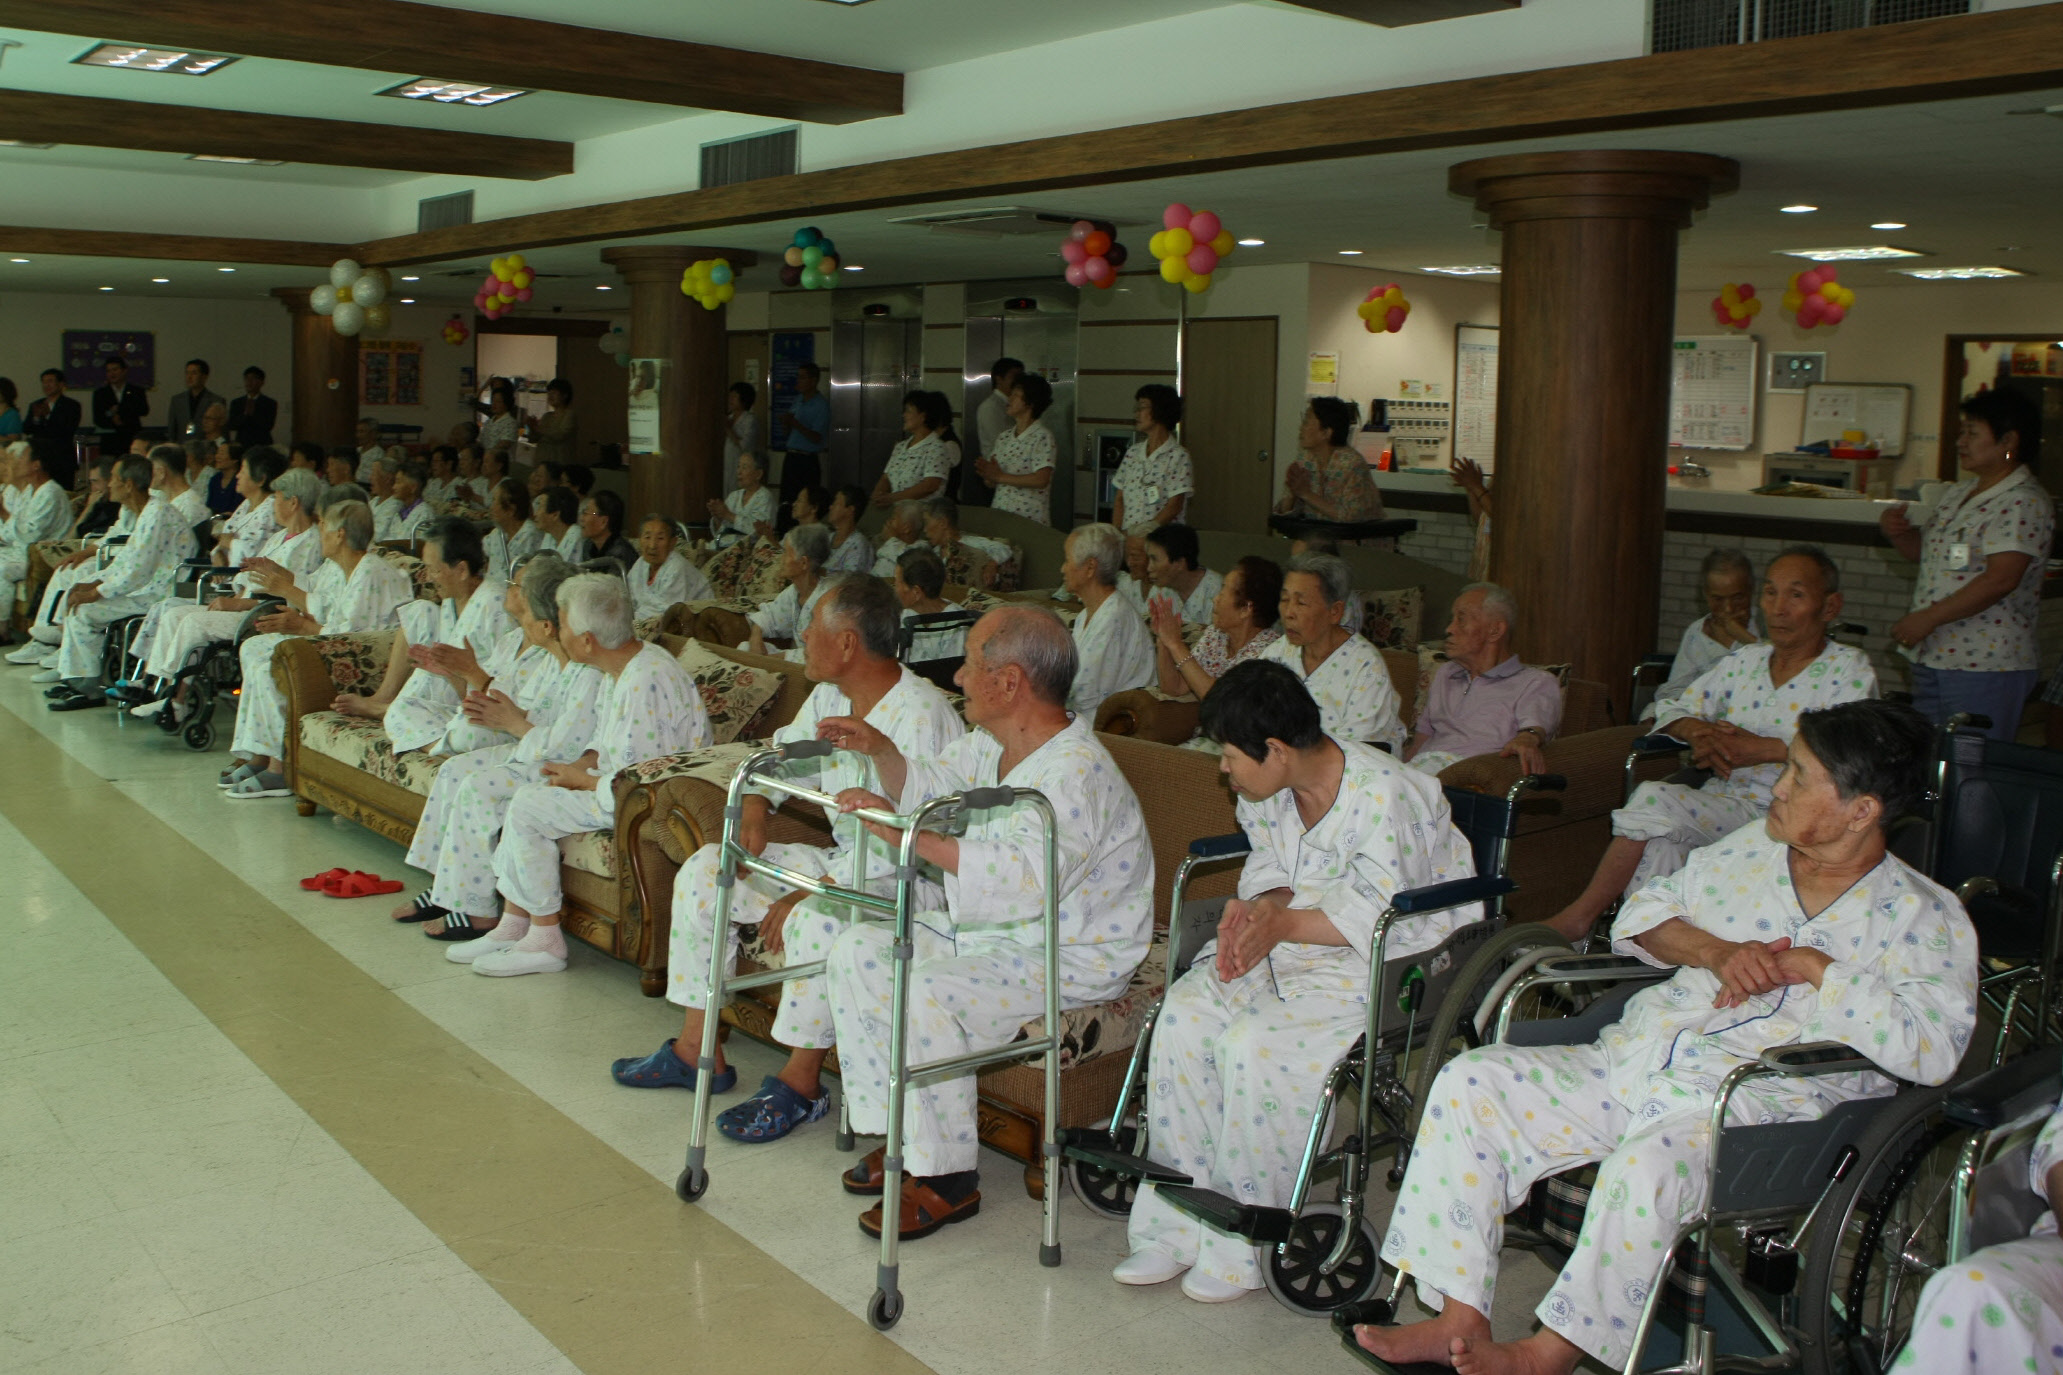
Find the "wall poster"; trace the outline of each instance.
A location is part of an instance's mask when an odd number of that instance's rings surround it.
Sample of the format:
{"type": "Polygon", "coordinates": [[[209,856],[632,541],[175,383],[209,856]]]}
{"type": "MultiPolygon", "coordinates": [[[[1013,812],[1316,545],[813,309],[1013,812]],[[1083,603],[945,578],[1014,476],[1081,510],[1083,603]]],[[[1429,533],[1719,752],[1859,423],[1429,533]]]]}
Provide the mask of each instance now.
{"type": "Polygon", "coordinates": [[[1486,473],[1494,470],[1496,428],[1499,332],[1496,326],[1456,325],[1455,370],[1452,443],[1452,457],[1473,459],[1486,473]]]}
{"type": "Polygon", "coordinates": [[[84,329],[62,331],[61,354],[67,387],[76,390],[88,390],[106,384],[105,363],[109,358],[120,356],[128,363],[127,383],[147,389],[154,387],[154,334],[150,331],[84,329]]]}
{"type": "Polygon", "coordinates": [[[661,452],[660,396],[666,360],[662,358],[633,358],[628,365],[628,450],[632,453],[651,454],[661,452]]]}

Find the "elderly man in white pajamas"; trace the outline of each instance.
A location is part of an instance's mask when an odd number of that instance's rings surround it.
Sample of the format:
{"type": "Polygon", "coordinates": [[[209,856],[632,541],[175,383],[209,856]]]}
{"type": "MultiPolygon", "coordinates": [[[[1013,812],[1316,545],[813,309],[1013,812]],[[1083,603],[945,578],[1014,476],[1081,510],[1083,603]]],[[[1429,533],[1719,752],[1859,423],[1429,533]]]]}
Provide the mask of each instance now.
{"type": "Polygon", "coordinates": [[[2063,1196],[2063,1106],[2050,1116],[2033,1144],[2027,1186],[2050,1204],[2027,1238],[1986,1247],[1929,1277],[1914,1315],[1908,1342],[1894,1363],[1893,1370],[1931,1375],[1995,1375],[2007,1371],[2063,1372],[2063,1243],[2054,1209],[2063,1196]]]}
{"type": "Polygon", "coordinates": [[[612,679],[591,747],[572,764],[545,763],[541,780],[524,784],[509,802],[493,863],[498,888],[505,900],[501,922],[469,952],[474,973],[498,977],[563,971],[568,953],[561,927],[560,838],[614,826],[614,779],[623,770],[645,760],[708,746],[714,738],[697,683],[663,647],[634,638],[629,593],[620,575],[584,574],[569,579],[558,588],[562,641],[569,657],[596,668],[612,679]]]}
{"type": "Polygon", "coordinates": [[[1832,642],[1827,633],[1842,609],[1838,567],[1816,546],[1787,547],[1766,569],[1759,599],[1767,640],[1741,647],[1692,682],[1681,696],[1654,703],[1655,733],[1681,740],[1691,748],[1695,764],[1715,774],[1701,787],[1665,782],[1644,782],[1612,817],[1614,837],[1585,891],[1549,922],[1571,941],[1581,942],[1608,907],[1652,879],[1675,872],[1687,854],[1765,815],[1801,712],[1876,696],[1877,681],[1869,659],[1861,649],[1832,642]]]}
{"type": "MultiPolygon", "coordinates": [[[[1066,704],[1075,666],[1074,645],[1057,616],[1042,608],[1015,606],[992,610],[971,630],[957,682],[965,694],[969,732],[931,759],[907,758],[878,728],[853,716],[821,722],[819,735],[871,758],[883,786],[880,794],[857,788],[840,795],[843,809],[868,806],[907,814],[940,795],[1000,785],[1043,792],[1057,815],[1060,1002],[1068,1008],[1098,1004],[1120,995],[1147,951],[1152,933],[1153,860],[1138,799],[1083,717],[1069,717],[1066,704]]],[[[961,837],[920,832],[915,854],[945,873],[945,911],[924,911],[914,925],[908,1040],[913,1060],[935,1060],[1005,1045],[1044,1010],[1045,827],[1036,808],[1020,806],[973,812],[961,837]]],[[[976,1081],[972,1074],[911,1089],[905,1101],[900,1236],[916,1240],[979,1210],[976,1081]]],[[[852,1127],[861,1133],[886,1131],[893,930],[863,923],[840,934],[830,953],[829,993],[852,1127]]],[[[842,1177],[848,1193],[880,1195],[885,1151],[878,1149],[842,1177]]],[[[860,1218],[862,1230],[878,1236],[883,1218],[879,1204],[860,1218]]],[[[879,840],[899,845],[902,833],[869,823],[879,840]]]]}
{"type": "MultiPolygon", "coordinates": [[[[833,578],[802,638],[806,674],[818,684],[793,721],[773,734],[774,744],[816,740],[822,720],[856,717],[877,730],[907,759],[934,759],[966,731],[946,695],[895,658],[900,606],[886,585],[864,573],[833,578]]],[[[615,1062],[616,1081],[635,1087],[694,1086],[709,985],[717,899],[717,846],[711,843],[691,856],[674,883],[666,997],[686,1010],[679,1040],[669,1039],[650,1055],[615,1062]]],[[[790,1049],[789,1062],[751,1098],[718,1117],[718,1129],[730,1138],[754,1143],[774,1140],[824,1115],[830,1102],[818,1076],[835,1034],[824,978],[794,980],[784,985],[772,1036],[790,1049]]],[[[734,966],[741,925],[758,925],[773,963],[820,961],[855,915],[847,904],[784,889],[764,876],[750,875],[732,886],[727,962],[734,966]]],[[[766,824],[783,795],[755,789],[744,798],[740,837],[750,851],[797,872],[851,887],[860,822],[842,814],[832,818],[833,846],[766,843],[766,824]]],[[[843,749],[827,758],[786,765],[780,776],[803,782],[835,795],[853,787],[878,791],[882,785],[870,757],[843,749]]],[[[869,840],[865,887],[888,896],[894,892],[894,853],[887,845],[869,840]]],[[[720,1092],[736,1083],[718,1045],[712,1086],[720,1092]]],[[[917,899],[925,910],[939,906],[940,888],[927,880],[917,899]]]]}
{"type": "MultiPolygon", "coordinates": [[[[5,472],[13,482],[8,513],[0,525],[0,608],[12,615],[17,585],[27,579],[31,552],[36,544],[63,538],[72,525],[72,513],[67,486],[44,469],[44,458],[27,441],[18,441],[8,446],[5,458],[0,460],[0,472],[5,472]]],[[[69,459],[51,458],[52,464],[63,463],[66,476],[70,475],[69,459]]]]}
{"type": "Polygon", "coordinates": [[[277,646],[290,637],[371,632],[395,625],[399,607],[414,595],[408,572],[371,550],[374,522],[367,503],[346,500],[324,507],[319,521],[325,562],[304,586],[275,579],[267,589],[286,600],[286,607],[257,621],[258,632],[239,647],[242,678],[232,750],[244,762],[222,775],[218,784],[233,801],[293,795],[282,772],[286,729],[284,700],[270,669],[277,646]]]}
{"type": "Polygon", "coordinates": [[[1956,1071],[1976,1023],[1977,941],[1956,898],[1887,852],[1885,829],[1923,795],[1933,740],[1927,721],[1902,705],[1864,700],[1809,712],[1801,719],[1767,816],[1694,853],[1677,873],[1644,886],[1619,913],[1613,950],[1677,972],[1632,996],[1624,1016],[1591,1045],[1524,1048],[1494,1045],[1459,1055],[1435,1079],[1383,1246],[1383,1259],[1412,1277],[1440,1316],[1401,1327],[1359,1327],[1360,1344],[1387,1362],[1450,1361],[1458,1371],[1566,1375],[1586,1353],[1614,1370],[1628,1365],[1635,1328],[1679,1227],[1708,1197],[1709,1115],[1726,1074],[1780,1045],[1835,1040],[1866,1056],[1882,1073],[1750,1080],[1731,1098],[1728,1123],[1740,1125],[1812,1120],[1842,1102],[1891,1094],[1893,1078],[1940,1085],[1956,1071]],[[1534,1181],[1596,1160],[1601,1167],[1578,1243],[1536,1313],[1545,1326],[1519,1344],[1494,1343],[1489,1322],[1505,1214],[1523,1204],[1534,1181]]]}
{"type": "Polygon", "coordinates": [[[1066,537],[1061,575],[1065,588],[1083,604],[1071,628],[1079,667],[1066,706],[1093,727],[1100,703],[1115,693],[1147,686],[1155,677],[1155,656],[1152,638],[1142,617],[1116,590],[1118,574],[1124,570],[1124,538],[1113,524],[1091,524],[1076,528],[1066,537]]]}
{"type": "MultiPolygon", "coordinates": [[[[1318,706],[1292,671],[1278,664],[1257,660],[1231,669],[1203,701],[1202,732],[1223,747],[1222,767],[1238,795],[1237,817],[1252,849],[1214,940],[1170,989],[1150,1046],[1149,1156],[1244,1204],[1281,1207],[1290,1200],[1301,1151],[1328,1072],[1364,1032],[1376,922],[1395,893],[1475,875],[1472,853],[1436,781],[1363,742],[1337,740],[1323,732],[1318,706]]],[[[1130,1255],[1113,1273],[1121,1284],[1148,1285],[1183,1276],[1183,1293],[1200,1302],[1228,1302],[1264,1285],[1257,1248],[1174,1209],[1147,1183],[1129,1216],[1130,1255]]],[[[1435,947],[1457,927],[1482,919],[1479,903],[1402,919],[1388,933],[1382,957],[1393,961],[1435,947]]]]}

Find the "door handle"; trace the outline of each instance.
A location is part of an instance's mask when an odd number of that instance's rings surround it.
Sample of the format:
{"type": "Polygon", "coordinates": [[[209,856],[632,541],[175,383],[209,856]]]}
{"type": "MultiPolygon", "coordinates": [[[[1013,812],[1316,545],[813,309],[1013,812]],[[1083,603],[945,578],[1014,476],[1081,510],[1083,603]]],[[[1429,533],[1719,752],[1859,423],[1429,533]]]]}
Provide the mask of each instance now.
{"type": "Polygon", "coordinates": [[[1267,463],[1271,461],[1271,455],[1269,451],[1264,449],[1258,452],[1258,462],[1267,463]]]}

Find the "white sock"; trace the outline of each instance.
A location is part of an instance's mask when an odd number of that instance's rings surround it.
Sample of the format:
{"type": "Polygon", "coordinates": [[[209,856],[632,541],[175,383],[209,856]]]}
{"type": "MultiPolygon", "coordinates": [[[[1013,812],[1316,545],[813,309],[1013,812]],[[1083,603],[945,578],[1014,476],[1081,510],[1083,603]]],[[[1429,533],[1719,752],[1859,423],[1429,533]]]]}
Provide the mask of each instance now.
{"type": "Polygon", "coordinates": [[[498,924],[488,935],[496,941],[517,942],[524,938],[531,929],[531,920],[527,917],[505,912],[501,917],[498,924]]]}
{"type": "Polygon", "coordinates": [[[515,948],[526,952],[547,953],[563,960],[567,957],[567,946],[559,924],[543,925],[532,923],[528,932],[515,948]]]}

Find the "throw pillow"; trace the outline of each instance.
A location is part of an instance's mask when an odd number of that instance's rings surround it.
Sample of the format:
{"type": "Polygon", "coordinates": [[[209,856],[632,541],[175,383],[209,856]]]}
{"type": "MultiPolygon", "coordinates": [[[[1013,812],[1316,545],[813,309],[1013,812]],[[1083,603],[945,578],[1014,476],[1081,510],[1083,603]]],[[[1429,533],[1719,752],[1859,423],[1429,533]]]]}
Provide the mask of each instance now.
{"type": "Polygon", "coordinates": [[[688,640],[675,657],[696,681],[717,744],[729,744],[737,739],[742,729],[751,723],[770,700],[779,695],[783,685],[779,672],[740,664],[723,657],[699,640],[688,640]]]}

